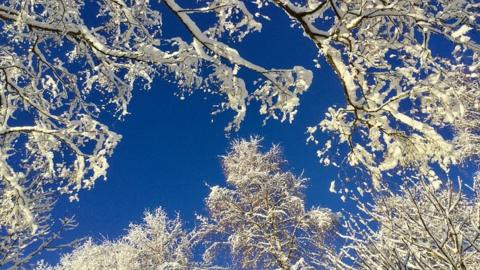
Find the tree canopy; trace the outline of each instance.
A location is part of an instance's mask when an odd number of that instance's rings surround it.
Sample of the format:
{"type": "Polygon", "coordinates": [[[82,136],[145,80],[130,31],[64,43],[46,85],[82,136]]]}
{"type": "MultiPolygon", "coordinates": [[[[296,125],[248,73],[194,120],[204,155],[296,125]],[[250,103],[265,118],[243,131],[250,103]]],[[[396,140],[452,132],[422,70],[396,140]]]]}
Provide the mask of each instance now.
{"type": "MultiPolygon", "coordinates": [[[[472,160],[478,164],[480,144],[479,45],[479,4],[474,0],[223,0],[198,1],[162,0],[157,3],[140,0],[101,0],[94,2],[75,0],[2,0],[0,4],[0,138],[0,265],[14,266],[35,255],[60,236],[51,230],[55,225],[49,216],[57,198],[66,195],[71,200],[78,200],[78,191],[92,188],[97,180],[105,178],[111,156],[121,138],[109,125],[110,119],[124,119],[134,88],[148,89],[157,77],[176,83],[181,98],[195,91],[212,93],[222,97],[215,113],[229,110],[235,113],[225,132],[238,131],[252,102],[259,103],[259,114],[268,119],[293,122],[304,92],[309,90],[316,71],[299,65],[288,68],[265,67],[243,56],[239,46],[249,35],[262,34],[262,24],[270,23],[269,13],[278,12],[289,18],[292,28],[299,29],[307,41],[314,45],[319,55],[311,61],[325,60],[341,84],[344,103],[319,109],[318,114],[324,116],[319,123],[305,128],[309,135],[307,141],[318,144],[318,155],[322,164],[341,167],[345,164],[367,172],[372,186],[378,191],[393,174],[402,177],[417,173],[438,180],[437,174],[446,174],[472,160]],[[166,36],[163,19],[165,13],[174,14],[185,33],[166,36]],[[331,134],[332,138],[326,140],[318,134],[331,134]]],[[[75,225],[74,221],[65,218],[59,226],[67,230],[75,225]]]]}

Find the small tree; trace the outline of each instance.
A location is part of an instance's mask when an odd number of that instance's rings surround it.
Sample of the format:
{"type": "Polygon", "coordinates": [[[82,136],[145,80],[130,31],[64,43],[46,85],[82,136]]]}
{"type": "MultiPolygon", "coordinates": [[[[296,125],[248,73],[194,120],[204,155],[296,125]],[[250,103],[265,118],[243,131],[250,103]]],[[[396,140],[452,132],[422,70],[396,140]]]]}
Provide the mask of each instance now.
{"type": "Polygon", "coordinates": [[[306,211],[302,192],[305,184],[305,179],[283,169],[285,162],[281,156],[281,152],[279,146],[273,146],[269,151],[264,153],[260,151],[260,140],[255,138],[250,140],[239,140],[233,142],[229,153],[222,158],[226,179],[229,187],[214,186],[206,200],[209,217],[200,217],[201,223],[197,236],[205,242],[206,248],[203,258],[208,262],[213,262],[218,254],[223,250],[229,253],[234,263],[240,268],[285,269],[300,268],[304,269],[315,268],[322,265],[322,256],[325,245],[326,236],[334,229],[335,217],[328,209],[314,208],[306,211]]]}
{"type": "Polygon", "coordinates": [[[454,191],[454,184],[450,181],[445,188],[440,188],[437,184],[433,184],[420,180],[420,184],[410,185],[403,185],[399,194],[395,194],[390,191],[385,195],[375,197],[373,206],[359,201],[358,205],[361,215],[350,219],[344,224],[348,233],[342,237],[347,241],[340,253],[340,260],[334,260],[333,269],[396,269],[400,270],[409,269],[478,269],[480,262],[480,187],[477,182],[473,189],[462,193],[462,182],[458,182],[458,191],[454,191]]]}
{"type": "Polygon", "coordinates": [[[40,263],[37,269],[65,270],[126,269],[131,270],[140,270],[167,269],[171,270],[190,269],[190,243],[188,235],[182,228],[181,220],[178,216],[174,219],[170,220],[162,209],[159,208],[152,212],[146,212],[142,224],[130,225],[127,235],[126,235],[115,241],[105,241],[100,244],[96,244],[91,240],[86,242],[72,252],[63,256],[59,264],[53,267],[40,263]]]}

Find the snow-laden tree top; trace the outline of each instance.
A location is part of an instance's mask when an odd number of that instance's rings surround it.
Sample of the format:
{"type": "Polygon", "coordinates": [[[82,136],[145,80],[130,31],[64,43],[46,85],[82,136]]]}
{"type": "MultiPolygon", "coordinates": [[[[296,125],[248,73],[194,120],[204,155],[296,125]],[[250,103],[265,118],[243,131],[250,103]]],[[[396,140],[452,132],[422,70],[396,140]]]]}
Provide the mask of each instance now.
{"type": "Polygon", "coordinates": [[[142,223],[138,224],[131,224],[126,235],[115,241],[105,240],[100,244],[96,244],[92,239],[88,239],[81,246],[77,247],[70,253],[65,254],[57,265],[51,266],[42,261],[38,263],[35,269],[40,270],[95,270],[99,269],[108,270],[152,270],[156,269],[173,270],[193,269],[190,261],[191,253],[191,246],[188,235],[182,227],[181,221],[178,216],[174,219],[169,219],[166,214],[160,207],[152,211],[146,212],[142,223]]]}
{"type": "Polygon", "coordinates": [[[427,173],[432,164],[446,170],[479,153],[479,47],[478,43],[479,5],[475,0],[326,0],[320,1],[259,0],[163,1],[152,3],[145,1],[101,0],[94,3],[68,0],[6,0],[0,2],[1,39],[0,52],[0,134],[1,138],[0,161],[0,225],[7,235],[27,229],[35,233],[58,193],[69,194],[71,200],[77,199],[77,192],[83,188],[91,188],[97,180],[106,176],[108,160],[121,137],[107,126],[108,119],[125,116],[134,87],[149,88],[155,77],[166,78],[179,86],[181,95],[198,90],[216,93],[224,98],[218,110],[231,110],[236,114],[226,130],[237,130],[244,118],[250,101],[257,100],[260,104],[260,113],[269,118],[292,121],[301,101],[301,94],[310,87],[314,73],[300,66],[284,69],[266,68],[243,56],[234,46],[253,33],[262,34],[262,23],[276,23],[268,20],[268,12],[281,12],[291,19],[293,27],[301,29],[306,39],[317,47],[319,56],[326,60],[342,84],[345,103],[319,109],[319,114],[327,113],[321,122],[308,128],[309,140],[316,141],[317,131],[334,133],[334,140],[321,141],[322,149],[317,152],[324,164],[339,165],[343,151],[336,152],[338,143],[348,145],[347,164],[366,168],[377,188],[384,173],[408,167],[427,173]],[[187,34],[178,36],[164,36],[162,18],[163,12],[173,13],[187,34]],[[254,83],[242,78],[243,70],[257,75],[254,83]],[[435,48],[434,43],[451,46],[452,50],[435,48]],[[203,22],[198,14],[211,17],[203,22]]]}
{"type": "Polygon", "coordinates": [[[228,187],[213,186],[206,200],[207,209],[209,213],[209,217],[199,217],[201,223],[196,233],[205,246],[204,259],[207,263],[217,262],[224,263],[227,258],[231,258],[231,267],[241,269],[317,269],[323,265],[325,249],[329,249],[326,238],[334,232],[337,218],[329,209],[319,208],[306,209],[303,191],[306,179],[294,175],[291,171],[285,170],[285,161],[278,146],[274,146],[266,152],[262,152],[259,139],[254,139],[248,140],[241,140],[233,142],[231,149],[222,159],[226,180],[228,187]]]}
{"type": "Polygon", "coordinates": [[[359,214],[346,216],[344,224],[346,231],[342,237],[346,242],[337,255],[330,257],[332,264],[329,269],[359,270],[368,269],[390,269],[394,270],[413,269],[454,269],[471,270],[478,269],[480,261],[480,205],[479,196],[480,188],[478,179],[473,186],[464,185],[461,181],[455,183],[450,181],[442,187],[430,184],[426,179],[409,179],[413,181],[403,185],[400,192],[387,191],[380,195],[375,195],[373,204],[366,203],[364,198],[357,197],[359,214]]]}

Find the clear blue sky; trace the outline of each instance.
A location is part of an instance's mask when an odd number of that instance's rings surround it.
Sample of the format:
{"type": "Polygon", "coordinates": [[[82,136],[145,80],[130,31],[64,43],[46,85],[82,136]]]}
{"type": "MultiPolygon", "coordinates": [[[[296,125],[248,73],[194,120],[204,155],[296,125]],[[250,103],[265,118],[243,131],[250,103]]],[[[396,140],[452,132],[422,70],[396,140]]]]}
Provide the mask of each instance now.
{"type": "MultiPolygon", "coordinates": [[[[306,126],[318,124],[329,105],[344,103],[339,81],[325,62],[321,62],[323,68],[315,70],[313,61],[317,53],[311,42],[303,37],[301,31],[290,28],[287,16],[282,13],[271,14],[271,22],[265,22],[262,33],[249,36],[242,44],[235,45],[244,57],[267,67],[288,68],[298,64],[314,71],[314,82],[309,91],[304,94],[296,119],[293,124],[270,120],[265,127],[258,113],[258,104],[252,104],[241,129],[227,138],[223,130],[233,115],[228,112],[215,116],[210,115],[218,98],[197,93],[183,101],[173,95],[176,90],[174,85],[157,80],[150,91],[137,90],[128,110],[132,113],[123,122],[117,121],[110,124],[111,128],[124,136],[111,159],[108,180],[97,182],[93,190],[80,192],[80,202],[68,203],[61,200],[55,211],[54,216],[75,215],[79,225],[77,229],[67,233],[66,240],[88,236],[98,239],[105,237],[112,239],[122,235],[130,222],[140,222],[145,209],[152,209],[161,206],[171,215],[179,212],[189,228],[194,226],[194,213],[205,213],[204,200],[209,191],[206,185],[225,184],[218,156],[225,153],[231,139],[253,135],[263,135],[265,148],[274,143],[280,143],[291,168],[297,173],[304,171],[304,176],[309,178],[307,193],[308,206],[317,205],[331,208],[337,212],[342,206],[339,196],[328,193],[329,183],[339,171],[321,166],[315,153],[315,145],[306,145],[306,126]]],[[[184,29],[172,14],[164,13],[164,34],[184,33],[184,29]]],[[[55,263],[59,254],[47,254],[41,257],[55,263]]]]}

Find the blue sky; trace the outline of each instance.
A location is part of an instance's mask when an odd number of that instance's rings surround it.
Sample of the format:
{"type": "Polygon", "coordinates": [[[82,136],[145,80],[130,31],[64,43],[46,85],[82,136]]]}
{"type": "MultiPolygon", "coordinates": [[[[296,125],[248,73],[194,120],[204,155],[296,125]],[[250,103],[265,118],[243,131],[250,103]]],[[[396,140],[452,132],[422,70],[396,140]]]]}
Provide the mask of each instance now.
{"type": "MultiPolygon", "coordinates": [[[[323,60],[321,69],[315,69],[312,60],[318,55],[312,43],[303,37],[301,31],[290,28],[287,16],[282,13],[273,13],[270,22],[264,22],[263,32],[250,35],[242,44],[235,45],[244,57],[266,67],[286,68],[300,65],[315,71],[314,81],[309,91],[304,94],[296,119],[292,124],[269,120],[266,126],[262,125],[263,118],[258,115],[258,104],[252,104],[240,131],[225,135],[224,128],[232,118],[232,113],[226,112],[215,116],[211,115],[218,98],[197,92],[183,101],[174,95],[176,87],[158,79],[150,91],[137,90],[129,107],[130,115],[124,120],[110,123],[111,128],[122,135],[123,139],[110,159],[108,181],[98,181],[93,190],[81,192],[79,202],[70,203],[61,201],[54,212],[57,217],[75,215],[79,225],[76,230],[67,233],[65,240],[88,236],[98,240],[104,237],[112,239],[122,235],[130,222],[140,222],[145,209],[153,209],[161,206],[172,216],[178,211],[189,227],[194,226],[194,213],[205,213],[204,200],[209,191],[207,185],[225,185],[219,157],[226,152],[231,139],[256,135],[263,136],[265,149],[275,143],[282,144],[285,157],[293,171],[310,179],[306,193],[308,206],[318,205],[338,211],[342,206],[339,197],[328,192],[328,186],[338,171],[321,166],[315,153],[316,147],[312,144],[306,145],[306,127],[317,124],[321,119],[328,106],[344,102],[341,87],[333,72],[323,60]]],[[[165,35],[184,33],[184,29],[171,14],[164,13],[164,31],[165,35]]],[[[58,254],[44,254],[44,258],[53,263],[58,259],[58,254]]]]}

